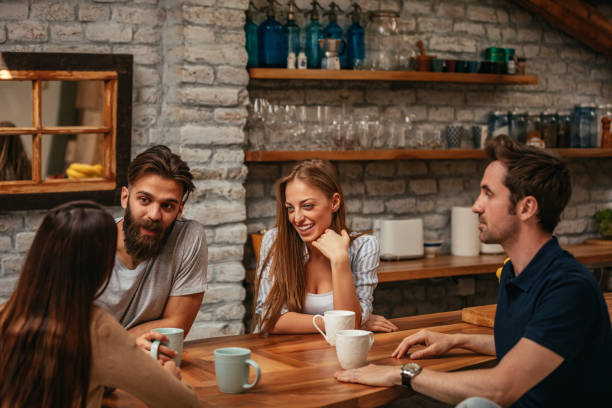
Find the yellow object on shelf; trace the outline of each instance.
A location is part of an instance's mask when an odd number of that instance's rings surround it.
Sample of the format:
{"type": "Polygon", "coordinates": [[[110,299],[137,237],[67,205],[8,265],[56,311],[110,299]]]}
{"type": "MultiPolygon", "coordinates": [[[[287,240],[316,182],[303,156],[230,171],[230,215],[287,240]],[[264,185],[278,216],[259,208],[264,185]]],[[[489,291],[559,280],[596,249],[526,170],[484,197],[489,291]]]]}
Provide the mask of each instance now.
{"type": "Polygon", "coordinates": [[[67,176],[72,179],[79,178],[86,178],[101,177],[103,172],[103,166],[99,164],[92,165],[80,163],[72,163],[66,171],[67,176]]]}

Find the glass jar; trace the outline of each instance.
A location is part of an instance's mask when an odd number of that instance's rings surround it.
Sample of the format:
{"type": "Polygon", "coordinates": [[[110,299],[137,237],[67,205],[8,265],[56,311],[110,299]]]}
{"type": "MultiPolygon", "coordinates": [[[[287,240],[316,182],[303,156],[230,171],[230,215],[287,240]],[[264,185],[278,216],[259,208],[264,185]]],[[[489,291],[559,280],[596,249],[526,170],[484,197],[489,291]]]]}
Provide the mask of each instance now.
{"type": "Polygon", "coordinates": [[[375,11],[370,14],[370,20],[365,31],[365,65],[366,69],[377,70],[392,70],[397,69],[399,63],[398,40],[398,32],[397,13],[390,11],[375,11]]]}
{"type": "Polygon", "coordinates": [[[554,148],[557,147],[557,135],[558,131],[557,114],[555,111],[549,110],[545,110],[541,115],[541,134],[546,146],[550,148],[554,148]]]}
{"type": "Polygon", "coordinates": [[[490,114],[488,119],[489,135],[491,139],[499,135],[509,135],[509,131],[508,116],[506,112],[502,111],[495,111],[490,114]]]}
{"type": "Polygon", "coordinates": [[[541,139],[541,128],[540,113],[531,111],[527,113],[526,130],[526,139],[527,141],[532,138],[536,137],[541,139]]]}
{"type": "Polygon", "coordinates": [[[516,110],[508,113],[509,131],[509,136],[515,140],[521,143],[525,143],[526,139],[526,131],[527,113],[522,111],[516,110]]]}
{"type": "Polygon", "coordinates": [[[557,132],[557,147],[562,148],[569,148],[571,145],[571,121],[572,123],[571,113],[568,111],[559,111],[557,115],[557,125],[558,123],[557,132]]]}
{"type": "Polygon", "coordinates": [[[597,121],[596,108],[593,104],[584,103],[574,107],[574,113],[571,142],[573,148],[586,148],[595,147],[597,143],[597,121]]]}

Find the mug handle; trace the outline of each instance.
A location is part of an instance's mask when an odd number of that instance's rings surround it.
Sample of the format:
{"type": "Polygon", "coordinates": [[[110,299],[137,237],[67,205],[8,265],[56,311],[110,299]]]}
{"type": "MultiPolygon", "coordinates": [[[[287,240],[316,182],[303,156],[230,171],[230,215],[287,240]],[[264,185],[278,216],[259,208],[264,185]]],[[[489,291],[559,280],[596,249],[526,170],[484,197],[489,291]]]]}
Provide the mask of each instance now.
{"type": "Polygon", "coordinates": [[[319,327],[316,322],[316,318],[319,317],[324,320],[324,316],[319,314],[315,314],[317,315],[314,315],[312,321],[315,328],[322,334],[326,341],[330,342],[329,341],[326,335],[319,327]]]}
{"type": "Polygon", "coordinates": [[[150,350],[150,354],[153,358],[157,360],[158,358],[158,350],[161,342],[158,340],[154,340],[152,343],[150,350]]]}
{"type": "Polygon", "coordinates": [[[255,370],[256,375],[255,379],[252,383],[248,383],[243,385],[243,388],[248,389],[249,389],[255,386],[258,382],[260,378],[261,374],[260,368],[258,364],[254,361],[250,359],[246,359],[244,363],[250,364],[255,370]]]}
{"type": "Polygon", "coordinates": [[[371,349],[372,346],[374,342],[374,335],[373,333],[369,333],[369,345],[368,350],[371,349]]]}

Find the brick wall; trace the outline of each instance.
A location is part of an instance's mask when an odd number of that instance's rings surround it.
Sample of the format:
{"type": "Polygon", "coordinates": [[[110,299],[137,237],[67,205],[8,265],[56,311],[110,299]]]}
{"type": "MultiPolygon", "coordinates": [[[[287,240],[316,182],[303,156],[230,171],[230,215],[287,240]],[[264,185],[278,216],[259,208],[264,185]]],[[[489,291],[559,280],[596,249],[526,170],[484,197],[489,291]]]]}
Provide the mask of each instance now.
{"type": "MultiPolygon", "coordinates": [[[[424,41],[427,52],[443,58],[482,59],[485,48],[493,46],[515,47],[517,55],[527,57],[527,73],[538,75],[538,85],[520,86],[380,82],[306,81],[251,81],[249,87],[250,97],[262,97],[276,103],[312,106],[319,104],[341,106],[339,95],[348,97],[351,112],[356,115],[368,114],[392,120],[411,114],[417,129],[427,127],[442,130],[446,125],[458,123],[467,126],[485,123],[490,110],[569,110],[580,102],[612,103],[612,65],[609,60],[511,2],[499,0],[483,1],[468,0],[452,1],[431,0],[427,1],[358,1],[365,10],[380,8],[398,11],[403,52],[410,52],[419,38],[424,41]]],[[[426,161],[405,160],[386,162],[343,162],[338,165],[348,208],[350,226],[356,230],[369,230],[375,217],[423,217],[426,237],[444,239],[443,252],[449,252],[450,208],[455,205],[471,205],[479,191],[478,184],[486,163],[482,160],[436,160],[426,161]]],[[[497,289],[495,278],[479,276],[459,279],[450,278],[379,285],[375,293],[375,312],[393,316],[457,309],[462,305],[493,303],[496,299],[497,289]]],[[[596,210],[612,206],[612,158],[570,160],[574,184],[574,195],[556,231],[562,243],[577,243],[597,234],[592,216],[596,210]]],[[[290,164],[250,164],[246,183],[248,231],[253,232],[274,225],[274,197],[272,180],[287,172],[290,164]]],[[[245,265],[253,267],[251,248],[246,245],[245,265]]],[[[609,4],[590,2],[605,14],[610,14],[609,4]]],[[[602,286],[609,285],[605,278],[609,272],[601,271],[602,286]]]]}
{"type": "MultiPolygon", "coordinates": [[[[196,178],[197,190],[185,208],[185,216],[199,221],[206,226],[209,245],[209,288],[189,338],[237,334],[243,332],[244,267],[241,262],[246,235],[245,179],[247,171],[244,161],[243,143],[246,112],[248,75],[245,69],[246,59],[243,30],[244,14],[248,0],[207,0],[201,1],[159,0],[89,0],[42,1],[0,1],[0,51],[126,53],[134,55],[134,81],[132,154],[136,155],[150,145],[161,143],[168,145],[188,162],[196,178]]],[[[0,304],[10,296],[26,253],[44,213],[40,211],[0,213],[0,304]]],[[[122,213],[121,208],[111,208],[115,216],[122,213]]]]}

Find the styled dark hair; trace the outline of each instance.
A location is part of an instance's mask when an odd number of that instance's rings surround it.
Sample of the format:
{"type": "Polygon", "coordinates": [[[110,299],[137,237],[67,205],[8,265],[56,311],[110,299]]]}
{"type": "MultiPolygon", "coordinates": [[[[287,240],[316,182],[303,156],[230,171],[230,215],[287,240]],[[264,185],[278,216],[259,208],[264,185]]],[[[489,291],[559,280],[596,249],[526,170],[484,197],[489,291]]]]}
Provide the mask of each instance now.
{"type": "Polygon", "coordinates": [[[117,230],[112,216],[96,203],[89,201],[68,202],[53,209],[44,218],[33,241],[27,256],[15,291],[0,311],[0,370],[2,377],[0,384],[0,406],[5,407],[71,407],[78,401],[81,407],[86,407],[92,361],[90,326],[94,300],[103,290],[113,267],[116,248],[117,230]]]}
{"type": "MultiPolygon", "coordinates": [[[[30,161],[25,151],[21,140],[19,134],[12,134],[10,135],[0,135],[0,180],[27,180],[32,178],[32,170],[30,161]]],[[[15,127],[14,123],[7,121],[0,121],[0,127],[15,127]]]]}
{"type": "Polygon", "coordinates": [[[172,179],[178,183],[183,187],[183,198],[182,203],[186,202],[190,194],[195,188],[193,181],[193,176],[187,163],[171,151],[167,146],[161,145],[155,145],[140,153],[130,164],[128,168],[128,185],[132,185],[143,175],[152,173],[164,178],[172,179]]]}
{"type": "Polygon", "coordinates": [[[259,266],[259,272],[255,287],[256,292],[254,298],[256,303],[263,271],[266,265],[271,262],[269,275],[273,278],[273,283],[264,305],[264,316],[254,315],[253,326],[259,325],[262,332],[268,332],[275,326],[284,304],[291,312],[302,312],[306,289],[306,265],[304,259],[304,243],[295,229],[290,223],[286,206],[286,188],[288,183],[296,179],[321,190],[330,200],[336,192],[341,196],[339,208],[332,215],[332,220],[330,228],[338,233],[343,229],[350,233],[346,225],[346,214],[344,200],[341,187],[336,170],[332,163],[326,160],[316,159],[302,161],[296,164],[288,175],[278,180],[276,184],[276,218],[277,236],[267,256],[259,266]]]}
{"type": "Polygon", "coordinates": [[[537,217],[542,228],[547,232],[552,233],[559,222],[561,214],[569,201],[572,192],[570,172],[564,161],[541,149],[520,144],[504,134],[486,143],[485,152],[490,161],[500,161],[507,169],[507,174],[504,183],[510,191],[510,207],[512,212],[519,200],[527,196],[532,196],[537,200],[538,206],[537,217]]]}

